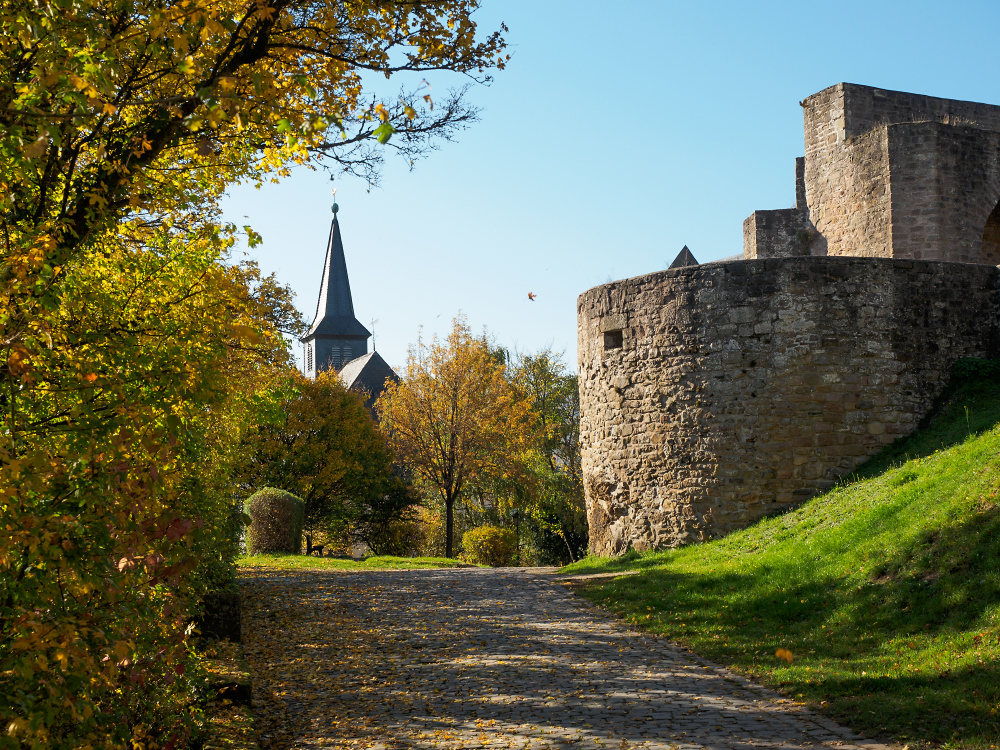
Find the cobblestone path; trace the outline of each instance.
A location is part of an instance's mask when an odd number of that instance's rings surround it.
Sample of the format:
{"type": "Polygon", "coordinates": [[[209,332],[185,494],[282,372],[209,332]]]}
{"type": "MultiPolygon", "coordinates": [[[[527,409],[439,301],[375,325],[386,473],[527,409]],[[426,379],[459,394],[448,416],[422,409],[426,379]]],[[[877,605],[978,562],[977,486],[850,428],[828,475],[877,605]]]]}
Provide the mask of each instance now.
{"type": "Polygon", "coordinates": [[[291,748],[635,748],[786,748],[832,746],[878,748],[835,724],[669,644],[637,632],[573,596],[547,576],[531,570],[452,569],[366,572],[260,570],[247,572],[246,651],[253,670],[255,711],[264,750],[291,748]]]}

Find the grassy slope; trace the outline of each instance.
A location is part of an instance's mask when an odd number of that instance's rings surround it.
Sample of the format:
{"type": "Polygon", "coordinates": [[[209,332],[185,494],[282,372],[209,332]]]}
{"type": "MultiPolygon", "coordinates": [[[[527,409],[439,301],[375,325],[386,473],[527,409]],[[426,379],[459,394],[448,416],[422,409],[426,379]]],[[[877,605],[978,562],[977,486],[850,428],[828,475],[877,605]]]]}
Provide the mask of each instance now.
{"type": "Polygon", "coordinates": [[[568,573],[640,568],[642,574],[587,588],[584,595],[644,628],[663,635],[809,703],[859,731],[909,743],[994,748],[1000,743],[1000,380],[987,377],[952,386],[933,424],[872,460],[843,485],[796,510],[715,542],[671,551],[604,560],[590,558],[567,568],[568,573]],[[788,648],[796,657],[790,665],[774,657],[777,648],[788,648]]]}
{"type": "Polygon", "coordinates": [[[237,559],[237,567],[256,568],[260,567],[290,569],[323,569],[346,570],[394,569],[469,567],[464,563],[456,559],[420,557],[416,558],[383,556],[379,557],[371,557],[358,561],[348,559],[328,558],[300,555],[248,555],[237,559]]]}

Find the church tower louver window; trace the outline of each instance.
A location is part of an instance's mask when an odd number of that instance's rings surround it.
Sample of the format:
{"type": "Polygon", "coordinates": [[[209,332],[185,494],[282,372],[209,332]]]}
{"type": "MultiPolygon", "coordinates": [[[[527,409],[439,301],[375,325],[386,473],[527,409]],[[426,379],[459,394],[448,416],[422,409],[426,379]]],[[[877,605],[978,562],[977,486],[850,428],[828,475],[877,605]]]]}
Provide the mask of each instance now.
{"type": "Polygon", "coordinates": [[[333,216],[327,246],[316,313],[307,333],[301,340],[305,346],[303,368],[306,377],[315,378],[321,371],[331,368],[339,371],[352,360],[367,354],[370,332],[355,316],[338,216],[339,206],[335,202],[332,207],[333,216]]]}

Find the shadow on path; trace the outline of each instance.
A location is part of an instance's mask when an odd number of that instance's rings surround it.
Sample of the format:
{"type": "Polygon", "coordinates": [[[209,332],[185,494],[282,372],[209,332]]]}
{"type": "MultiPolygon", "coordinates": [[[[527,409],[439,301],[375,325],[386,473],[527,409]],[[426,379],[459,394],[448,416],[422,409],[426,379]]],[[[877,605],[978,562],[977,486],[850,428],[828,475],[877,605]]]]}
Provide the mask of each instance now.
{"type": "Polygon", "coordinates": [[[343,572],[257,570],[246,573],[246,651],[253,669],[255,710],[263,749],[368,747],[375,748],[686,748],[851,747],[861,739],[829,721],[663,642],[628,629],[623,624],[575,599],[546,576],[515,569],[482,569],[343,572]]]}

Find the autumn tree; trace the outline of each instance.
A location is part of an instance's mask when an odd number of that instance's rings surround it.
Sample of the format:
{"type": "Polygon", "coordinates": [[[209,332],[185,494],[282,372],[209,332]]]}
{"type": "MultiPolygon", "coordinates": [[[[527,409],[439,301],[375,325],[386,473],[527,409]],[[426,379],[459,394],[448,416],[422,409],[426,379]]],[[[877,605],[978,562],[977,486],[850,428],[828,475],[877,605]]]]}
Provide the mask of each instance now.
{"type": "Polygon", "coordinates": [[[257,426],[245,436],[241,451],[243,459],[238,466],[236,480],[245,496],[265,486],[279,487],[300,497],[305,503],[306,530],[308,534],[323,532],[337,540],[366,542],[377,553],[394,551],[380,549],[388,527],[402,519],[418,500],[399,474],[393,470],[393,457],[364,403],[364,397],[346,389],[336,372],[324,371],[313,381],[296,374],[291,377],[291,387],[280,405],[281,420],[257,426]]]}
{"type": "Polygon", "coordinates": [[[381,427],[400,460],[429,487],[438,493],[446,508],[446,556],[453,557],[454,506],[469,485],[482,477],[502,475],[534,440],[535,420],[530,404],[508,378],[505,365],[492,356],[488,341],[472,336],[464,316],[458,316],[446,340],[440,342],[436,337],[428,344],[420,341],[410,349],[401,382],[388,387],[376,404],[381,427]]]}
{"type": "MultiPolygon", "coordinates": [[[[239,230],[221,221],[218,199],[232,182],[278,179],[300,162],[375,180],[387,149],[412,161],[476,117],[461,92],[434,98],[423,83],[381,99],[366,88],[372,74],[413,76],[446,69],[482,81],[504,64],[502,37],[477,35],[474,0],[343,2],[339,0],[38,0],[0,0],[0,412],[0,747],[179,747],[187,742],[192,667],[185,631],[201,592],[231,576],[232,497],[227,486],[243,432],[277,416],[289,352],[281,334],[289,309],[279,287],[251,268],[231,265],[229,253],[239,230]]],[[[260,239],[246,227],[251,246],[260,239]]]]}
{"type": "Polygon", "coordinates": [[[78,260],[62,279],[63,296],[45,323],[46,346],[32,350],[19,341],[9,349],[3,395],[4,431],[0,459],[0,709],[9,740],[28,747],[96,747],[151,735],[182,742],[190,728],[183,697],[194,688],[185,633],[200,591],[224,585],[233,573],[232,506],[227,477],[245,426],[267,416],[270,389],[278,371],[287,366],[288,350],[279,333],[259,323],[268,317],[252,290],[254,270],[221,266],[212,248],[176,243],[136,251],[105,236],[100,253],[78,260]],[[187,268],[189,275],[164,271],[174,265],[187,268]]]}
{"type": "Polygon", "coordinates": [[[527,532],[533,552],[547,564],[575,561],[587,547],[587,526],[579,445],[579,398],[577,377],[568,370],[561,355],[548,350],[533,353],[513,351],[493,344],[490,351],[495,360],[504,364],[509,381],[528,399],[537,418],[535,438],[520,454],[513,456],[502,474],[482,474],[468,489],[466,506],[476,524],[498,524],[514,527],[520,537],[523,531],[527,532]]]}
{"type": "Polygon", "coordinates": [[[530,400],[539,420],[538,442],[524,459],[533,480],[528,485],[530,492],[524,502],[524,509],[545,534],[552,534],[560,540],[570,561],[575,561],[587,547],[587,523],[579,442],[580,415],[578,377],[568,371],[560,355],[547,349],[535,354],[521,354],[513,367],[513,378],[530,400]]]}

